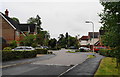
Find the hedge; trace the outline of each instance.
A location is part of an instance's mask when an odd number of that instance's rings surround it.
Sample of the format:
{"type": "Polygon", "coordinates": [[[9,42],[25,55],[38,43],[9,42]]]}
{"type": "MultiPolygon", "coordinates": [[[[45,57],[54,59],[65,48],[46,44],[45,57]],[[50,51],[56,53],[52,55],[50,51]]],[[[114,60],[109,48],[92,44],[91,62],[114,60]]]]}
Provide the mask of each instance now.
{"type": "Polygon", "coordinates": [[[36,49],[37,54],[47,54],[48,52],[48,50],[46,49],[36,49]]]}
{"type": "Polygon", "coordinates": [[[98,51],[100,55],[102,55],[108,57],[112,57],[113,56],[113,52],[110,50],[104,49],[102,49],[98,51]]]}
{"type": "Polygon", "coordinates": [[[36,57],[37,54],[35,50],[33,51],[15,51],[7,50],[5,51],[6,50],[2,51],[2,61],[6,61],[20,59],[27,58],[31,58],[36,57]]]}
{"type": "Polygon", "coordinates": [[[56,47],[52,48],[49,48],[49,50],[60,50],[62,48],[60,47],[56,47]]]}

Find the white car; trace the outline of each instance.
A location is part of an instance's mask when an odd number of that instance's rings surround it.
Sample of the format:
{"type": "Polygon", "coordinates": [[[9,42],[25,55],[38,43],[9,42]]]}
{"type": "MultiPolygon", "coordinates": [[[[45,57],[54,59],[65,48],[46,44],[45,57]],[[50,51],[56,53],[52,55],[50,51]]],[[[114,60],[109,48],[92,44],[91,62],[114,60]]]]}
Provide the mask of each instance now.
{"type": "Polygon", "coordinates": [[[19,46],[13,49],[14,50],[19,50],[17,51],[22,50],[35,50],[33,47],[29,46],[19,46]]]}
{"type": "Polygon", "coordinates": [[[90,48],[84,47],[80,47],[79,49],[88,50],[86,51],[90,50],[90,48]]]}

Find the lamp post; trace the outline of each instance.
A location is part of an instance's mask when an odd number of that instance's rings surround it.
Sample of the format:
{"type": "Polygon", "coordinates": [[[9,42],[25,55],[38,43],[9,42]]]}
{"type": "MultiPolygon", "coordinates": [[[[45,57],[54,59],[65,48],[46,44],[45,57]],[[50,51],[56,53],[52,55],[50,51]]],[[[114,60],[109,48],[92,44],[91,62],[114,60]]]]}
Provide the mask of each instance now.
{"type": "Polygon", "coordinates": [[[94,52],[94,23],[91,21],[85,21],[85,23],[92,23],[93,29],[93,54],[94,52]]]}

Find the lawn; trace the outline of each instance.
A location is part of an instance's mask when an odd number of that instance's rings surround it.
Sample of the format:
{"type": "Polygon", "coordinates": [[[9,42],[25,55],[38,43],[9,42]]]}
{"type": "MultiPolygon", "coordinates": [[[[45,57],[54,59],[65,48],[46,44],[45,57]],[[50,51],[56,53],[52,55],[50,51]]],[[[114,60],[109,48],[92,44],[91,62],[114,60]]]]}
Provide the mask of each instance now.
{"type": "Polygon", "coordinates": [[[77,53],[72,51],[67,51],[65,52],[72,53],[77,53]]]}
{"type": "Polygon", "coordinates": [[[117,75],[118,77],[118,68],[116,68],[116,59],[114,58],[107,57],[103,59],[102,60],[98,69],[97,72],[96,72],[94,77],[96,77],[100,75],[109,75],[111,77],[115,77],[112,75],[117,75]]]}
{"type": "Polygon", "coordinates": [[[95,58],[97,56],[91,55],[87,55],[88,58],[95,58]]]}

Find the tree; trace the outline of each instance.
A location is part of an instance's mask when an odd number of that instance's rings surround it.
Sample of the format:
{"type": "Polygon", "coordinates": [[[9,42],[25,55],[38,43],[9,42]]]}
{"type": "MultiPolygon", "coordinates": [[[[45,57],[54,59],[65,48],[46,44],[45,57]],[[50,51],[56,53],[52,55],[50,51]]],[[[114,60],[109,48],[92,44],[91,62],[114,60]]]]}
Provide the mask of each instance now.
{"type": "Polygon", "coordinates": [[[36,24],[37,30],[38,35],[42,29],[43,31],[43,28],[41,28],[41,24],[42,24],[41,19],[38,14],[36,17],[37,18],[31,17],[27,20],[28,25],[29,24],[36,24]]]}
{"type": "Polygon", "coordinates": [[[113,50],[112,53],[114,51],[115,54],[114,55],[118,60],[119,63],[120,61],[120,55],[119,57],[120,53],[120,37],[119,39],[120,35],[120,24],[117,23],[120,23],[120,1],[118,2],[101,2],[102,6],[103,4],[104,9],[102,13],[98,15],[101,17],[101,22],[103,25],[101,28],[101,29],[106,30],[105,35],[102,36],[102,40],[104,44],[105,45],[109,46],[113,50]]]}
{"type": "Polygon", "coordinates": [[[41,45],[46,45],[47,47],[50,36],[48,32],[46,31],[40,31],[39,35],[38,33],[36,37],[36,42],[41,45]]]}
{"type": "Polygon", "coordinates": [[[65,35],[66,37],[65,38],[67,46],[66,44],[66,47],[70,46],[67,44],[69,44],[68,41],[69,43],[68,38],[69,36],[67,31],[65,35]]]}
{"type": "Polygon", "coordinates": [[[60,34],[58,38],[59,38],[58,42],[58,46],[60,46],[64,48],[66,47],[66,42],[65,38],[63,34],[60,34]]]}
{"type": "Polygon", "coordinates": [[[29,34],[31,35],[26,36],[23,40],[24,45],[27,46],[31,46],[34,42],[35,44],[35,35],[29,34]]]}
{"type": "Polygon", "coordinates": [[[13,48],[17,47],[17,41],[14,40],[10,42],[9,45],[12,49],[13,48]]]}
{"type": "Polygon", "coordinates": [[[56,46],[57,41],[54,37],[53,39],[49,40],[49,45],[51,48],[55,48],[56,46]]]}
{"type": "Polygon", "coordinates": [[[67,34],[69,33],[67,32],[66,31],[65,38],[63,34],[60,34],[58,42],[58,46],[60,46],[64,48],[66,48],[67,46],[67,48],[71,46],[75,46],[77,49],[79,46],[79,42],[76,37],[73,37],[67,34]]]}
{"type": "Polygon", "coordinates": [[[12,19],[18,23],[20,23],[18,18],[14,17],[12,18],[10,19],[12,19]]]}

